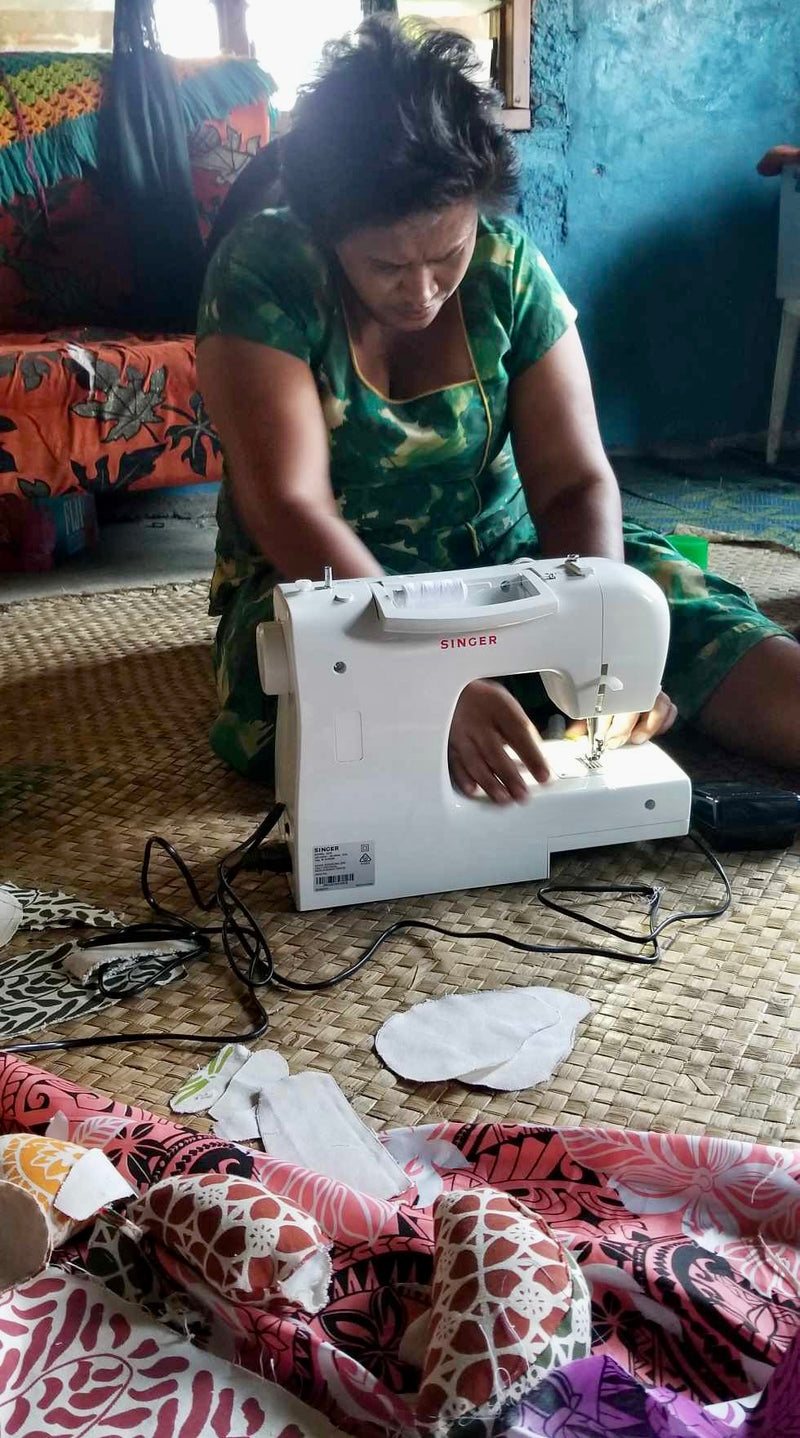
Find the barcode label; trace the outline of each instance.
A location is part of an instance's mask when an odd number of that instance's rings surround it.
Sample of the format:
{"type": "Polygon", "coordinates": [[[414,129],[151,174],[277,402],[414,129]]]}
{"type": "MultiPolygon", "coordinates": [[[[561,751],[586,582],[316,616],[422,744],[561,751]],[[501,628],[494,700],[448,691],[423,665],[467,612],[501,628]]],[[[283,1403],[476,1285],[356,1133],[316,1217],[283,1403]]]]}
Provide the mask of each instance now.
{"type": "Polygon", "coordinates": [[[330,888],[354,888],[375,884],[375,865],[374,844],[371,840],[347,843],[315,846],[313,850],[313,874],[314,888],[318,891],[330,888]]]}

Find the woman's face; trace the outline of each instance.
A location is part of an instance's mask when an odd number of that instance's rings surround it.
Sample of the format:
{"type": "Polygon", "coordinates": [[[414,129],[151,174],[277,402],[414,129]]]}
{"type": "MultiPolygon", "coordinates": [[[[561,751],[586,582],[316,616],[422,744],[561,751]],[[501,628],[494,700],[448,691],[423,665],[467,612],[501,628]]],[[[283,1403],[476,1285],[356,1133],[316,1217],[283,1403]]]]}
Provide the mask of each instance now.
{"type": "Polygon", "coordinates": [[[449,206],[440,212],[428,212],[385,226],[359,229],[336,246],[336,254],[350,284],[366,308],[381,325],[395,330],[412,331],[426,328],[461,282],[474,251],[478,219],[476,203],[470,201],[449,206]]]}

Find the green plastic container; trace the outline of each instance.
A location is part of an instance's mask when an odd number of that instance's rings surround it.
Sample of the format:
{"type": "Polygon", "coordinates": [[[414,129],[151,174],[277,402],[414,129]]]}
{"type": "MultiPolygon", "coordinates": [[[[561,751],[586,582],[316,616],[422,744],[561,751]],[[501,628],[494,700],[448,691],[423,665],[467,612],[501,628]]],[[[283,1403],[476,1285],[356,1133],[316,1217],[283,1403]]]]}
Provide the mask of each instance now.
{"type": "Polygon", "coordinates": [[[684,557],[697,565],[705,571],[708,567],[708,540],[701,536],[685,534],[669,534],[665,536],[675,550],[684,557]]]}

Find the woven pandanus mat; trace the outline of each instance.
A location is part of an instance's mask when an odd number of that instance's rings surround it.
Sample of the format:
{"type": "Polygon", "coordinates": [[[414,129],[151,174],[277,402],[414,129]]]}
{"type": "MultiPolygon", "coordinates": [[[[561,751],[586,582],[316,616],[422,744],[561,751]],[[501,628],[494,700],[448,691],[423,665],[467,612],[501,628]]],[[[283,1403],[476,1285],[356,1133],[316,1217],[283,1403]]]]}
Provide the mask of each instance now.
{"type": "MultiPolygon", "coordinates": [[[[800,872],[795,852],[729,856],[736,907],[722,922],[680,928],[658,966],[650,968],[593,958],[521,956],[489,942],[397,936],[367,969],[341,986],[313,996],[268,990],[269,1042],[284,1052],[293,1071],[311,1067],[332,1072],[360,1112],[377,1128],[442,1120],[519,1120],[547,1124],[612,1124],[783,1141],[799,1140],[800,1052],[800,872]],[[521,1093],[491,1094],[450,1083],[411,1086],[384,1070],[373,1051],[373,1035],[388,1015],[413,1002],[451,992],[523,984],[553,983],[586,995],[592,1006],[573,1051],[547,1085],[521,1093]]],[[[246,836],[266,807],[269,795],[227,771],[208,750],[207,729],[213,707],[205,585],[29,602],[0,609],[0,879],[64,890],[133,918],[144,916],[137,883],[144,841],[154,831],[169,837],[210,883],[214,858],[246,836]]],[[[244,883],[249,900],[270,931],[278,968],[295,977],[322,977],[352,960],[379,930],[403,915],[429,917],[452,927],[498,928],[540,942],[585,941],[584,932],[540,906],[532,884],[300,915],[292,910],[284,878],[252,875],[244,883]]],[[[251,1016],[221,954],[191,967],[186,982],[152,991],[64,1029],[63,1034],[97,1036],[141,1030],[234,1032],[250,1026],[251,1016]]],[[[203,1052],[178,1045],[93,1049],[45,1056],[41,1062],[52,1071],[159,1112],[203,1052]]],[[[669,908],[691,909],[718,892],[708,868],[689,844],[668,842],[559,856],[553,874],[564,881],[659,881],[669,908]]],[[[764,548],[715,545],[712,563],[728,577],[744,582],[771,613],[788,624],[800,623],[800,557],[764,548]]],[[[759,777],[759,770],[688,736],[673,748],[693,776],[759,777]]],[[[611,921],[632,921],[619,905],[602,903],[595,912],[611,921]]],[[[32,939],[18,933],[9,953],[28,947],[32,939]]],[[[167,879],[162,893],[177,900],[179,888],[167,879]]]]}

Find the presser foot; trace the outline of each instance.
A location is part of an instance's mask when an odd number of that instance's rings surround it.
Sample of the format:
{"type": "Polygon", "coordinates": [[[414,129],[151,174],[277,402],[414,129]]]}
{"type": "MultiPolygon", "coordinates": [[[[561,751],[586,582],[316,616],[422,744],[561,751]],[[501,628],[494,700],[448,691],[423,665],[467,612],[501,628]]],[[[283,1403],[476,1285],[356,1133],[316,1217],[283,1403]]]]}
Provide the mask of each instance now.
{"type": "Polygon", "coordinates": [[[587,753],[581,756],[581,760],[588,769],[595,771],[601,767],[605,743],[604,738],[598,732],[598,722],[596,717],[589,717],[586,722],[587,726],[587,753]]]}
{"type": "Polygon", "coordinates": [[[591,753],[578,755],[581,763],[591,774],[597,774],[603,766],[603,748],[596,755],[591,753]]]}
{"type": "Polygon", "coordinates": [[[588,771],[595,773],[600,771],[602,767],[602,755],[597,755],[593,756],[589,753],[580,756],[580,761],[588,771]]]}

